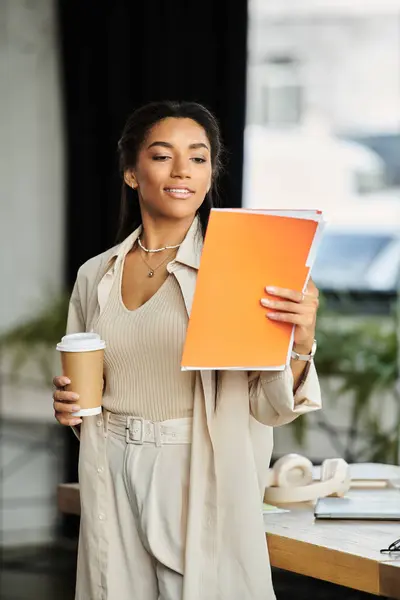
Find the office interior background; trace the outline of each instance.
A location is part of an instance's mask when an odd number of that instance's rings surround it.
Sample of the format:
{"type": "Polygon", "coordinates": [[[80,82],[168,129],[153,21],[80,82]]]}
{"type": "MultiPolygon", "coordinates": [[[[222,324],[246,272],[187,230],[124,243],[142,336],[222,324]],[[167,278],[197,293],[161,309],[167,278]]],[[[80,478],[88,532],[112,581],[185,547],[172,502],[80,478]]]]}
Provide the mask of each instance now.
{"type": "MultiPolygon", "coordinates": [[[[400,261],[400,0],[238,0],[235,6],[227,0],[156,2],[49,0],[2,0],[0,4],[0,61],[2,77],[0,242],[1,246],[0,372],[1,450],[1,545],[3,558],[0,597],[8,600],[73,598],[74,564],[78,526],[77,518],[59,515],[56,495],[59,482],[77,481],[78,441],[53,420],[51,377],[61,370],[54,347],[62,333],[67,299],[80,264],[114,244],[118,219],[120,183],[117,166],[116,143],[127,115],[147,100],[182,99],[201,101],[217,114],[229,156],[220,192],[225,206],[257,208],[321,208],[329,222],[313,274],[323,296],[319,322],[317,366],[322,380],[324,409],[276,431],[274,459],[293,451],[304,454],[318,464],[325,458],[341,456],[350,462],[400,463],[399,297],[400,261]]],[[[339,591],[332,586],[294,580],[276,573],[277,597],[284,598],[294,589],[308,597],[334,598],[339,591]]],[[[343,598],[365,598],[344,591],[343,598]]]]}

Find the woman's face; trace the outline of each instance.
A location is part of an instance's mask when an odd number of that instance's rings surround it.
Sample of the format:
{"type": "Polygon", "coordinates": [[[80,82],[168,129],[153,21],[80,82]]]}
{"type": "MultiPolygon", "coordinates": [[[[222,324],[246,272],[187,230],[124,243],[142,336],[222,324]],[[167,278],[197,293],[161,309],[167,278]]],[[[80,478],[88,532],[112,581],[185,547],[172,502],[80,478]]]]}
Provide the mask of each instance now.
{"type": "Polygon", "coordinates": [[[141,208],[150,215],[157,218],[184,219],[195,215],[211,185],[212,172],[210,143],[204,130],[197,122],[187,118],[166,118],[153,126],[139,151],[135,168],[125,173],[125,180],[129,185],[133,185],[138,191],[141,208]]]}

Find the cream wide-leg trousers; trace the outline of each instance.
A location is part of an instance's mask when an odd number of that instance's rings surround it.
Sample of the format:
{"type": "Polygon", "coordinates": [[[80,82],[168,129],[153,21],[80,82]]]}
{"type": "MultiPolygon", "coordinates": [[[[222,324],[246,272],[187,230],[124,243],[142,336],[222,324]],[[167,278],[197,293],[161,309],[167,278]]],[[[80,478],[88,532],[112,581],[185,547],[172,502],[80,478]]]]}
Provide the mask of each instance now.
{"type": "Polygon", "coordinates": [[[106,430],[107,496],[107,534],[108,538],[107,581],[107,600],[180,600],[182,595],[190,458],[192,419],[177,419],[156,423],[105,412],[104,417],[106,430]]]}

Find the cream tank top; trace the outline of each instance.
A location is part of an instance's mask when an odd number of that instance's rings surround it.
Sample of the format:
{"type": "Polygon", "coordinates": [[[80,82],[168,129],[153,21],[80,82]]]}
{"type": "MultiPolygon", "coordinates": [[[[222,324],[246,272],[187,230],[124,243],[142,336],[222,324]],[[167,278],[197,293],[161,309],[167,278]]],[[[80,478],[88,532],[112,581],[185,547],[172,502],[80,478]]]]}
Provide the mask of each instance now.
{"type": "Polygon", "coordinates": [[[174,276],[170,274],[160,288],[147,302],[137,309],[131,311],[126,308],[122,300],[121,288],[123,265],[121,260],[108,301],[95,329],[106,342],[104,365],[105,387],[103,397],[103,406],[112,413],[138,416],[148,420],[161,421],[192,416],[193,412],[195,377],[195,371],[181,372],[180,365],[188,322],[188,317],[180,288],[174,276]]]}

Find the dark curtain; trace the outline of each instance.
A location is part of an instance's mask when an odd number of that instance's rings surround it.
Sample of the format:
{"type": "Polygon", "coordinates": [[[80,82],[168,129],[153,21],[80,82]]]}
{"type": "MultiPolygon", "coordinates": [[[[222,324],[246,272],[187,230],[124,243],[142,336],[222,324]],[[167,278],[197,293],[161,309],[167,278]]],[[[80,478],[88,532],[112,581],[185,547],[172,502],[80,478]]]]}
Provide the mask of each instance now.
{"type": "Polygon", "coordinates": [[[223,202],[228,206],[241,206],[246,59],[247,0],[204,0],[200,2],[185,0],[141,2],[117,0],[102,3],[91,0],[58,0],[58,8],[65,106],[65,126],[67,138],[67,210],[66,229],[68,246],[66,272],[67,284],[72,285],[81,262],[113,245],[115,239],[119,207],[120,181],[117,170],[116,144],[127,116],[133,109],[146,102],[161,99],[194,100],[203,103],[217,115],[228,151],[229,164],[221,185],[223,202]]]}
{"type": "MultiPolygon", "coordinates": [[[[116,145],[126,118],[131,111],[145,102],[162,99],[193,100],[204,104],[215,113],[220,122],[228,156],[227,168],[221,184],[222,199],[226,206],[241,206],[243,138],[245,115],[246,40],[247,34],[247,0],[211,0],[137,1],[57,0],[66,137],[67,141],[66,283],[71,288],[78,268],[83,262],[114,244],[119,210],[120,182],[117,167],[116,145]]],[[[77,481],[78,442],[68,431],[66,475],[67,481],[77,481]]],[[[67,519],[67,529],[75,529],[71,519],[67,519]]]]}

